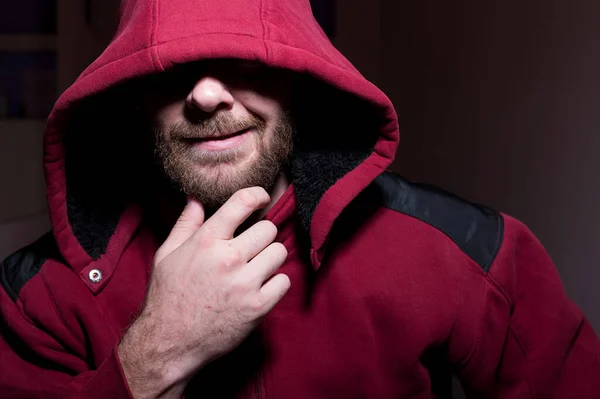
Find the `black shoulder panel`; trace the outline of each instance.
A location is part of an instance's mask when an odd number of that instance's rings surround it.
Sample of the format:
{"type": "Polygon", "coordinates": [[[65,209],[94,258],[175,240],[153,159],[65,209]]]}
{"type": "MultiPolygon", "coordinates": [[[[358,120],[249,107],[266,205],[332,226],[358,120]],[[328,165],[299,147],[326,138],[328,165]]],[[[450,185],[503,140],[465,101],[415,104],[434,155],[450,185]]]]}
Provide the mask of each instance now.
{"type": "Polygon", "coordinates": [[[434,187],[422,184],[413,183],[393,173],[385,172],[376,179],[372,188],[377,190],[385,207],[416,218],[438,229],[450,238],[472,259],[485,271],[488,272],[500,248],[503,236],[503,218],[499,213],[480,205],[473,204],[456,196],[434,187]]]}
{"type": "Polygon", "coordinates": [[[35,276],[40,270],[45,261],[52,258],[55,259],[60,257],[58,248],[52,233],[47,233],[35,242],[20,250],[13,254],[3,261],[0,267],[0,283],[12,299],[16,301],[21,290],[27,282],[35,276]]]}

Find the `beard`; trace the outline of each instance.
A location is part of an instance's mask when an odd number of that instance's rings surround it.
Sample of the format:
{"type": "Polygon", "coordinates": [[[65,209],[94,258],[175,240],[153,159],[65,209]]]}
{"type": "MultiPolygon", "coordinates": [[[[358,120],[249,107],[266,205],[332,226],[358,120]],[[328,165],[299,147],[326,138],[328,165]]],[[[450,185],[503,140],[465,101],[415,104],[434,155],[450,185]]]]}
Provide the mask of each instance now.
{"type": "Polygon", "coordinates": [[[187,122],[179,122],[165,130],[158,127],[153,127],[155,142],[155,153],[157,161],[167,178],[188,195],[202,203],[204,207],[214,210],[221,206],[237,191],[247,187],[260,186],[270,191],[290,157],[293,140],[293,127],[292,118],[285,112],[269,132],[265,120],[253,115],[242,120],[236,120],[231,114],[223,112],[216,113],[212,118],[193,123],[187,122]],[[254,144],[256,153],[252,160],[246,161],[244,157],[249,157],[248,150],[245,145],[237,148],[221,151],[206,151],[196,149],[194,145],[198,140],[216,137],[225,132],[237,132],[252,128],[254,144]]]}

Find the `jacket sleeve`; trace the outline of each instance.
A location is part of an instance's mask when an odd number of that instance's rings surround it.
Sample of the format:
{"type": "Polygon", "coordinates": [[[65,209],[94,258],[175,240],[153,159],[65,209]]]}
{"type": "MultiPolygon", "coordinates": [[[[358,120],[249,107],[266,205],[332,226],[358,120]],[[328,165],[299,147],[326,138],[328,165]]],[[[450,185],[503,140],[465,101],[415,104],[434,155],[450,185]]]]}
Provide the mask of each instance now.
{"type": "MultiPolygon", "coordinates": [[[[73,349],[61,331],[52,330],[53,321],[44,326],[37,320],[31,320],[23,310],[23,304],[20,299],[14,300],[3,287],[0,287],[0,398],[17,399],[21,398],[68,399],[92,399],[97,398],[132,399],[115,347],[105,359],[96,367],[89,366],[95,362],[82,356],[83,350],[73,349]]],[[[46,314],[52,315],[51,305],[46,314]]],[[[55,325],[63,324],[58,320],[55,325]]]]}
{"type": "Polygon", "coordinates": [[[456,361],[457,373],[469,398],[560,398],[595,399],[600,398],[600,342],[582,312],[566,295],[555,266],[539,242],[527,228],[513,218],[504,215],[503,241],[496,257],[489,270],[482,273],[484,282],[481,286],[481,295],[473,306],[466,306],[471,314],[461,316],[469,322],[458,323],[450,340],[450,350],[456,361]]]}

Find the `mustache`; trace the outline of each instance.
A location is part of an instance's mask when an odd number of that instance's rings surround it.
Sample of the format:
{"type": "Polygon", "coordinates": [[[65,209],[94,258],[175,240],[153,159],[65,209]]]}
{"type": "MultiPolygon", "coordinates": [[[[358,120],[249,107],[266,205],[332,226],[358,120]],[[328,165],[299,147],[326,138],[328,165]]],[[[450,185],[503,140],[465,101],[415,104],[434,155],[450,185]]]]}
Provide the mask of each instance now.
{"type": "Polygon", "coordinates": [[[189,140],[209,139],[214,137],[218,137],[235,133],[253,128],[259,131],[263,131],[266,125],[264,120],[254,115],[247,116],[241,119],[237,119],[229,113],[219,113],[210,118],[192,123],[188,122],[178,122],[172,125],[169,129],[169,135],[170,139],[189,140]]]}

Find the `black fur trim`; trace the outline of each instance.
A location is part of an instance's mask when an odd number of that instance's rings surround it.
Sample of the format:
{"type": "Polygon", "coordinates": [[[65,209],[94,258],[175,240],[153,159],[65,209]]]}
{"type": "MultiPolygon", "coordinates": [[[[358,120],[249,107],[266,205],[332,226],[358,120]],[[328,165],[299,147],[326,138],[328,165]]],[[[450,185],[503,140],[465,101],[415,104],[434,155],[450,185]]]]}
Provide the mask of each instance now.
{"type": "Polygon", "coordinates": [[[380,116],[373,106],[348,93],[343,93],[327,85],[310,79],[301,83],[303,94],[296,97],[294,107],[298,134],[296,138],[291,165],[291,176],[294,183],[298,212],[304,227],[308,230],[317,206],[326,191],[349,172],[359,166],[372,152],[379,135],[380,116]]]}
{"type": "Polygon", "coordinates": [[[304,227],[308,230],[313,216],[317,206],[326,191],[340,179],[363,162],[370,152],[348,151],[347,152],[331,150],[325,151],[301,152],[296,154],[291,165],[291,174],[295,189],[295,193],[297,200],[297,211],[304,227]]]}

